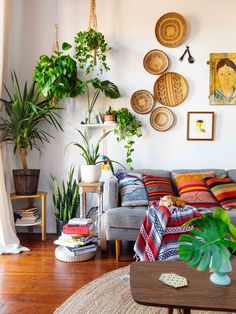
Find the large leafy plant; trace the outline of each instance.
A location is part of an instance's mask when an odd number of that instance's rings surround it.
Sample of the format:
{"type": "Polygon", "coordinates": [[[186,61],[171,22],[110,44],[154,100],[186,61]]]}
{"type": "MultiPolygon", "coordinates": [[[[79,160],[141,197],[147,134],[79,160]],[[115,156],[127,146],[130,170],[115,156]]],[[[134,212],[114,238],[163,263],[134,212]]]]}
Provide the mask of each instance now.
{"type": "Polygon", "coordinates": [[[95,165],[104,162],[104,160],[107,161],[109,165],[112,172],[114,173],[114,168],[112,163],[114,162],[118,164],[123,167],[119,162],[112,160],[107,156],[106,155],[102,155],[99,150],[100,149],[100,145],[103,140],[106,136],[112,132],[113,131],[108,131],[106,132],[100,137],[95,145],[91,144],[89,138],[88,132],[85,128],[84,132],[77,130],[81,137],[83,141],[83,145],[77,142],[72,142],[67,145],[67,146],[71,144],[75,145],[77,147],[82,151],[81,155],[84,159],[85,160],[87,165],[95,165]]]}
{"type": "Polygon", "coordinates": [[[15,71],[11,74],[12,86],[12,93],[5,87],[7,93],[9,97],[9,100],[3,99],[1,97],[0,101],[5,105],[6,116],[0,118],[0,131],[2,131],[1,140],[5,142],[9,142],[14,144],[14,153],[19,153],[22,163],[24,169],[28,169],[27,157],[27,151],[35,148],[41,152],[39,143],[50,142],[50,139],[54,137],[46,131],[44,123],[52,125],[58,130],[62,130],[59,122],[58,121],[59,117],[55,108],[51,107],[48,101],[40,99],[38,91],[36,87],[36,83],[33,81],[29,89],[26,81],[25,83],[23,91],[21,91],[15,71]]]}
{"type": "Polygon", "coordinates": [[[74,174],[74,167],[71,167],[71,168],[68,174],[68,180],[65,184],[64,179],[62,182],[60,188],[59,186],[57,178],[54,176],[52,176],[53,184],[53,201],[55,210],[55,214],[56,218],[64,222],[68,222],[72,218],[76,217],[76,213],[79,205],[79,187],[78,183],[75,178],[74,180],[73,178],[74,174]]]}
{"type": "Polygon", "coordinates": [[[76,61],[68,54],[64,54],[64,52],[71,48],[71,45],[67,43],[62,43],[62,51],[57,52],[55,51],[53,55],[49,56],[44,54],[40,56],[37,65],[34,69],[34,79],[38,84],[38,88],[45,98],[49,100],[52,105],[56,105],[58,100],[63,98],[67,96],[73,97],[84,92],[84,88],[83,84],[77,77],[77,65],[76,61]]]}
{"type": "Polygon", "coordinates": [[[97,58],[100,64],[100,73],[102,73],[104,68],[107,72],[109,69],[106,62],[106,53],[110,50],[103,34],[91,28],[87,31],[82,31],[78,32],[74,40],[76,44],[75,48],[76,52],[75,57],[78,62],[78,64],[81,69],[85,69],[86,74],[90,73],[95,70],[96,63],[97,65],[97,58]]]}
{"type": "Polygon", "coordinates": [[[118,87],[113,83],[107,80],[103,81],[97,78],[95,78],[84,82],[85,87],[86,85],[87,94],[88,114],[88,118],[87,116],[88,122],[86,119],[85,123],[90,123],[90,116],[94,108],[96,102],[100,94],[101,93],[102,93],[107,97],[111,99],[115,99],[120,97],[120,93],[118,87]],[[91,85],[94,90],[93,95],[91,98],[91,88],[90,90],[91,85]]]}
{"type": "Polygon", "coordinates": [[[207,213],[201,217],[194,218],[186,223],[185,225],[192,225],[196,228],[190,231],[190,235],[186,234],[180,236],[179,241],[184,243],[179,245],[179,252],[180,258],[186,262],[191,266],[196,268],[201,271],[205,271],[208,267],[212,273],[220,269],[221,265],[228,260],[231,255],[230,249],[235,252],[236,248],[236,227],[230,223],[230,218],[225,210],[219,207],[215,209],[214,213],[207,213]]]}
{"type": "Polygon", "coordinates": [[[140,121],[126,108],[120,108],[119,110],[115,111],[116,119],[116,127],[114,131],[117,137],[117,142],[125,141],[125,143],[124,147],[126,150],[126,162],[131,170],[133,169],[132,164],[132,160],[131,156],[134,151],[133,144],[135,143],[134,138],[135,136],[140,137],[142,136],[141,127],[142,125],[140,121]]]}

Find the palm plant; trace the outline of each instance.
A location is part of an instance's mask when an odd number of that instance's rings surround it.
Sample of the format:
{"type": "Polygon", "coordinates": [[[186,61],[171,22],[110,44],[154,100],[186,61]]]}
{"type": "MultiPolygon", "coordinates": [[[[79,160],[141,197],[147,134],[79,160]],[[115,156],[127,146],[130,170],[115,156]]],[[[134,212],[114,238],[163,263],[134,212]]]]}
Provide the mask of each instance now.
{"type": "Polygon", "coordinates": [[[11,75],[12,85],[12,95],[8,89],[4,86],[10,100],[0,98],[0,101],[5,105],[6,117],[0,117],[0,132],[2,130],[1,141],[6,142],[14,143],[14,152],[19,154],[24,169],[28,169],[28,165],[26,157],[28,149],[32,150],[35,147],[40,153],[41,151],[38,143],[48,142],[54,137],[44,130],[42,123],[47,123],[54,126],[58,130],[62,130],[62,128],[58,121],[59,116],[57,113],[55,108],[50,106],[48,101],[40,99],[38,91],[36,87],[36,83],[33,81],[30,88],[27,87],[27,82],[25,82],[23,92],[21,92],[16,74],[14,71],[11,75]]]}
{"type": "Polygon", "coordinates": [[[209,267],[211,272],[218,271],[223,264],[228,261],[231,254],[229,247],[232,251],[236,251],[236,227],[230,223],[230,218],[226,211],[219,207],[215,209],[214,214],[211,213],[207,213],[201,217],[194,218],[183,225],[192,225],[197,228],[189,231],[192,235],[185,234],[180,236],[179,241],[184,243],[179,245],[179,252],[180,258],[186,262],[191,266],[196,268],[201,271],[205,271],[209,267]]]}
{"type": "Polygon", "coordinates": [[[74,167],[71,167],[69,172],[68,175],[68,180],[65,185],[64,179],[61,184],[61,189],[59,186],[57,178],[55,176],[51,176],[53,181],[53,186],[54,190],[53,197],[53,201],[55,210],[55,214],[56,218],[60,220],[60,221],[67,222],[71,219],[75,217],[76,217],[76,213],[79,205],[79,187],[78,183],[75,178],[73,181],[74,171],[74,167]]]}

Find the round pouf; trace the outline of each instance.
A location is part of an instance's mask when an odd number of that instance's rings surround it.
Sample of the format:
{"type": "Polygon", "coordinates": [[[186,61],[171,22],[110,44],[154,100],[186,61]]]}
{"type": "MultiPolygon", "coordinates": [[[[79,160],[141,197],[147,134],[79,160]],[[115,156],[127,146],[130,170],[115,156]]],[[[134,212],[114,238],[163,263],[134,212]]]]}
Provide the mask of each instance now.
{"type": "Polygon", "coordinates": [[[59,260],[65,262],[79,262],[88,260],[95,256],[96,252],[90,252],[81,254],[77,256],[75,256],[73,255],[62,246],[58,246],[55,250],[55,257],[59,260]]]}

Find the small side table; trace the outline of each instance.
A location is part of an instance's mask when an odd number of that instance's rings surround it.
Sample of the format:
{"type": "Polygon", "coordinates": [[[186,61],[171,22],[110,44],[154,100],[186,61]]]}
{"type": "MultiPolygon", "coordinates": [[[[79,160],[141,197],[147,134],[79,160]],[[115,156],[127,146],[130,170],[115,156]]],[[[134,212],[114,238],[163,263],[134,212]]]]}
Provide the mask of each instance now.
{"type": "Polygon", "coordinates": [[[86,214],[87,210],[86,193],[96,193],[98,197],[98,235],[99,243],[100,245],[101,227],[101,218],[103,211],[103,196],[104,184],[103,180],[98,182],[91,183],[81,182],[79,183],[80,203],[80,217],[83,218],[87,215],[86,214]]]}
{"type": "Polygon", "coordinates": [[[46,239],[46,200],[47,192],[38,192],[37,194],[33,195],[16,195],[15,193],[11,193],[10,196],[10,198],[11,200],[28,199],[28,205],[29,207],[33,206],[33,200],[36,199],[40,199],[41,201],[41,221],[38,223],[26,225],[24,226],[28,226],[32,228],[34,226],[41,226],[42,234],[42,241],[45,241],[46,239]]]}

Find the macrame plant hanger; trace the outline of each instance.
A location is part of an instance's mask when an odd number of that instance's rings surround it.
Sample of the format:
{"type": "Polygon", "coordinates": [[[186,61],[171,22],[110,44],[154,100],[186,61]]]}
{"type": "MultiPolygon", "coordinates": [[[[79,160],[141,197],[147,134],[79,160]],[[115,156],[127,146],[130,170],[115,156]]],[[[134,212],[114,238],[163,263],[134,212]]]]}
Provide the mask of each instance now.
{"type": "Polygon", "coordinates": [[[55,41],[53,45],[53,52],[59,52],[59,48],[58,33],[58,24],[55,24],[55,41]]]}
{"type": "MultiPolygon", "coordinates": [[[[90,0],[90,6],[89,23],[88,30],[92,29],[97,32],[97,23],[96,6],[96,0],[90,0]]],[[[95,66],[97,63],[96,53],[96,49],[94,49],[93,52],[93,62],[95,66]]]]}

